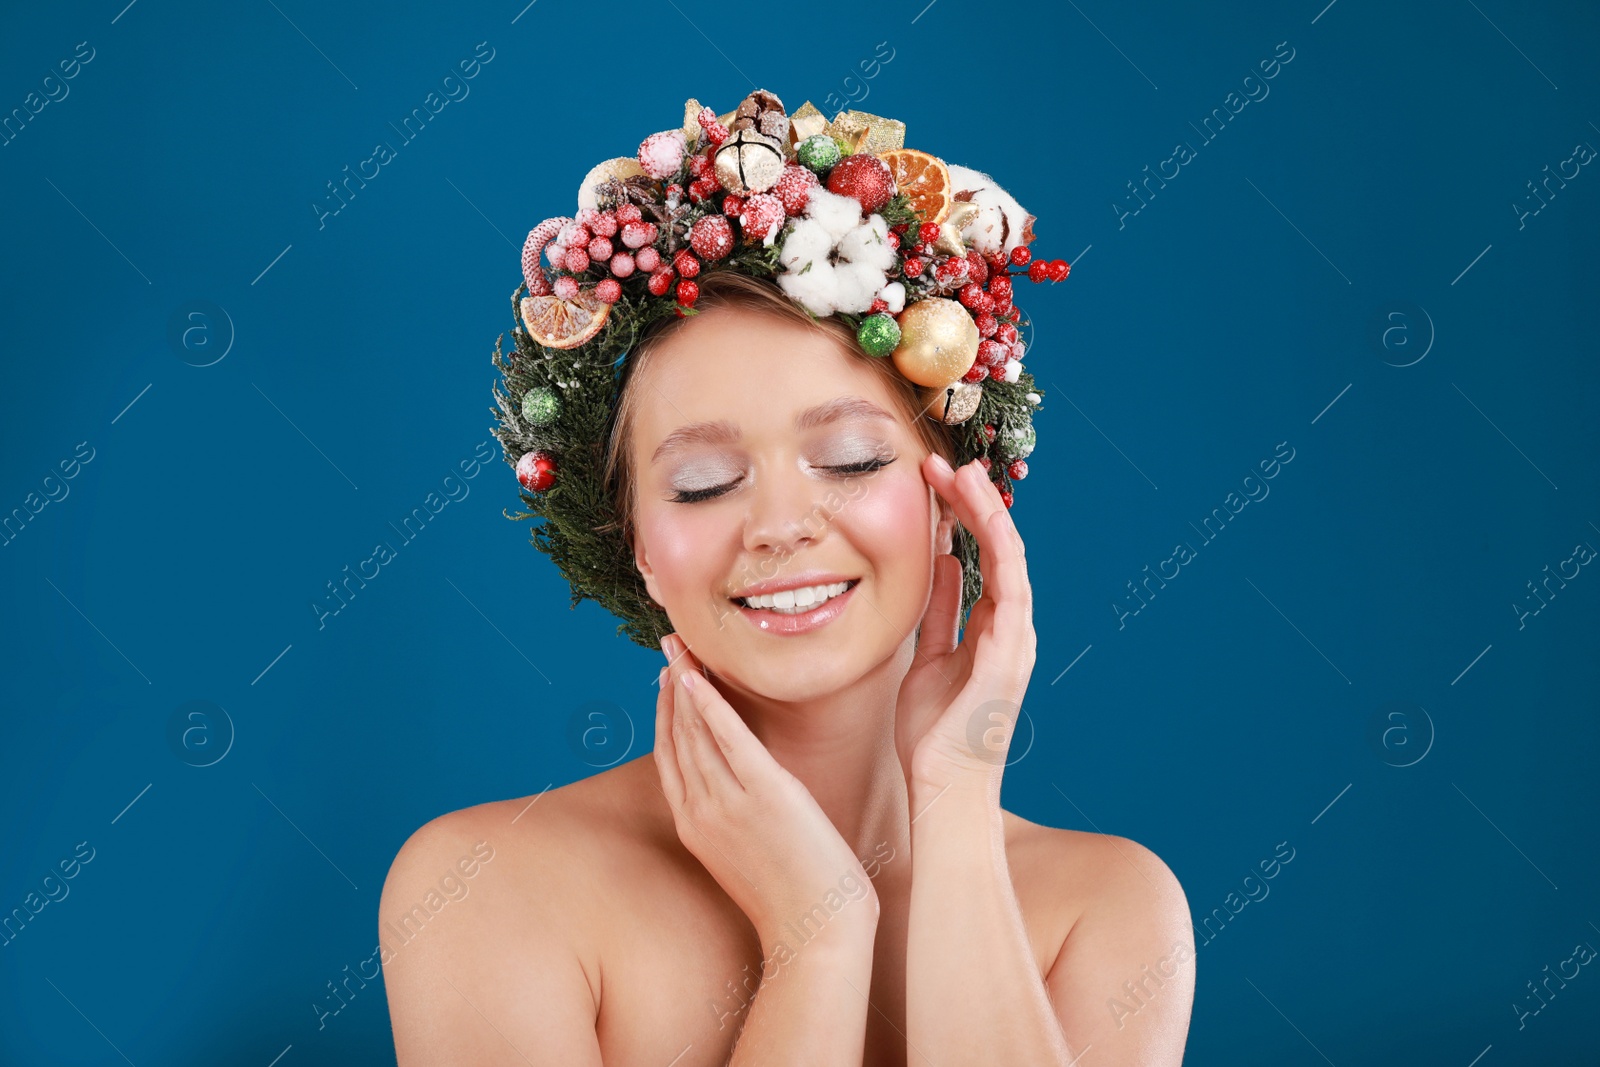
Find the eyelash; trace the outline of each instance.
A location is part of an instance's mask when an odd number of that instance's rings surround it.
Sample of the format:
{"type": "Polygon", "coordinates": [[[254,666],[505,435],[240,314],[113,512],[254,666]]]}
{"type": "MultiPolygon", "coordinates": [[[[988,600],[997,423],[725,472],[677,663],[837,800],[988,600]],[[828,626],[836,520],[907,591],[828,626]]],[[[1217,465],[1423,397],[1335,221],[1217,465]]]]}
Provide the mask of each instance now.
{"type": "MultiPolygon", "coordinates": [[[[844,465],[823,467],[822,469],[848,476],[870,473],[884,467],[893,462],[893,458],[876,458],[871,460],[844,465]]],[[[673,503],[692,503],[714,498],[730,491],[735,482],[727,485],[696,490],[678,491],[671,499],[673,503]]]]}

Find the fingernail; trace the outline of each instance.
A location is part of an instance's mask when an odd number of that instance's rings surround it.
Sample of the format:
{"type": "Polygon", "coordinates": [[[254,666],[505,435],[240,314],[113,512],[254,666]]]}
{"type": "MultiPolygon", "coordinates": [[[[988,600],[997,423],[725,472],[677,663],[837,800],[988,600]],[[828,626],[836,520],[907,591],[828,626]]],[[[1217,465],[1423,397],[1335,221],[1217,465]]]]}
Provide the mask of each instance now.
{"type": "Polygon", "coordinates": [[[948,461],[941,455],[933,452],[932,456],[934,464],[942,473],[948,474],[953,471],[948,461]]]}
{"type": "Polygon", "coordinates": [[[671,660],[671,652],[669,648],[670,635],[666,635],[661,638],[659,644],[660,648],[669,664],[671,660]]]}
{"type": "Polygon", "coordinates": [[[692,691],[697,687],[699,683],[695,672],[691,669],[684,672],[679,676],[686,690],[692,691]]]}
{"type": "Polygon", "coordinates": [[[663,687],[664,686],[668,672],[668,667],[663,667],[658,674],[658,688],[663,687]]]}

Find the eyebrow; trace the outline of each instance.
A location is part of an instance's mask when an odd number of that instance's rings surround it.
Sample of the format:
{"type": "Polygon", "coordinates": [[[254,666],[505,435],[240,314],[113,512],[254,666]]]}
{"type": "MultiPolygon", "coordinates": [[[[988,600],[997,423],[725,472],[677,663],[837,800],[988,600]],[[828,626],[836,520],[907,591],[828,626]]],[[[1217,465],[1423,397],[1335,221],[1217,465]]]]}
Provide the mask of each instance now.
{"type": "MultiPolygon", "coordinates": [[[[795,430],[803,431],[851,418],[875,419],[893,421],[893,417],[877,404],[858,396],[842,396],[799,412],[795,420],[795,430]]],[[[739,426],[728,420],[715,420],[689,424],[668,433],[651,456],[651,464],[669,453],[694,444],[726,444],[740,439],[739,426]]]]}

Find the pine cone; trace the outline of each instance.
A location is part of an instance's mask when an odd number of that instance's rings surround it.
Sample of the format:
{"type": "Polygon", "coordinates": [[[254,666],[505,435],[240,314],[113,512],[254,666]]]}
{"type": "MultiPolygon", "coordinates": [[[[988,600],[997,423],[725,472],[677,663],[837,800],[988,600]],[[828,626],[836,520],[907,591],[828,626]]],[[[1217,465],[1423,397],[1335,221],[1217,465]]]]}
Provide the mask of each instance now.
{"type": "Polygon", "coordinates": [[[749,129],[775,139],[782,145],[789,144],[789,118],[780,99],[774,94],[765,90],[756,90],[747,96],[736,109],[730,132],[740,129],[749,129]]]}

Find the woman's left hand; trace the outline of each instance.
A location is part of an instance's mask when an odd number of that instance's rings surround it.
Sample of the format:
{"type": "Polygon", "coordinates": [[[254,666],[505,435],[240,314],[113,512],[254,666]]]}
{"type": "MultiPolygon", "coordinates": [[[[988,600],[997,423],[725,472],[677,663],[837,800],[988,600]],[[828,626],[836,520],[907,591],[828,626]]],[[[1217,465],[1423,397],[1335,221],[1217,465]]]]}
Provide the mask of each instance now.
{"type": "Polygon", "coordinates": [[[921,465],[925,479],[953,508],[955,516],[978,540],[983,593],[969,614],[963,639],[958,644],[963,566],[953,554],[937,556],[931,597],[923,622],[915,660],[898,693],[895,742],[910,788],[942,788],[959,778],[976,777],[996,784],[1005,766],[1008,747],[1035,662],[1036,638],[1032,620],[1032,597],[1022,539],[994,483],[976,460],[954,472],[941,458],[931,454],[921,465]]]}

